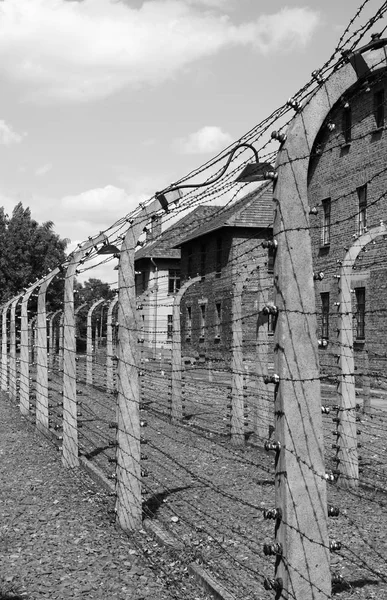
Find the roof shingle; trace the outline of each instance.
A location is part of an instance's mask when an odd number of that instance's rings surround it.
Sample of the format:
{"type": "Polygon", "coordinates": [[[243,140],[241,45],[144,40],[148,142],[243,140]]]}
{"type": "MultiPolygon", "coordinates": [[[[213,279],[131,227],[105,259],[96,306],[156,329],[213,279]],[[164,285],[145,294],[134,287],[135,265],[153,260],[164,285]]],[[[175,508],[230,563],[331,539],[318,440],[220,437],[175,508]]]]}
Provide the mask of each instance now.
{"type": "Polygon", "coordinates": [[[215,207],[215,212],[195,229],[190,231],[185,237],[181,238],[179,242],[174,242],[174,247],[180,247],[183,243],[225,227],[271,228],[273,225],[273,201],[272,182],[262,185],[231,205],[224,207],[215,207]]]}
{"type": "Polygon", "coordinates": [[[211,219],[211,216],[218,211],[220,207],[204,205],[196,208],[162,233],[158,238],[148,243],[137,251],[135,255],[135,260],[146,258],[171,258],[180,259],[180,250],[175,247],[180,244],[181,239],[185,237],[190,230],[197,229],[199,224],[211,219]]]}

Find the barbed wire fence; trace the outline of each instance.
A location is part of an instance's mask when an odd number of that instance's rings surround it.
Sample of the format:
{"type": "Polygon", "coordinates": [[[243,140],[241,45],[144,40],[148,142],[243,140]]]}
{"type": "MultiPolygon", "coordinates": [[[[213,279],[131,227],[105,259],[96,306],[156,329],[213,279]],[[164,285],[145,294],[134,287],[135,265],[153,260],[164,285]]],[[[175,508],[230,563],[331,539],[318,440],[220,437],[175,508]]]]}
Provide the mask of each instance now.
{"type": "MultiPolygon", "coordinates": [[[[309,161],[316,137],[332,107],[358,80],[359,55],[367,64],[369,72],[381,80],[386,58],[376,37],[372,47],[355,53],[362,39],[387,13],[385,2],[365,24],[353,29],[369,1],[362,3],[330,59],[296,95],[231,147],[178,182],[182,186],[192,177],[205,173],[207,185],[183,195],[168,189],[79,246],[62,264],[2,306],[1,388],[36,424],[39,430],[56,441],[66,467],[88,466],[114,495],[117,523],[128,532],[141,529],[144,517],[161,523],[165,531],[183,542],[179,560],[196,561],[205,566],[234,598],[266,597],[270,589],[277,598],[331,598],[332,587],[348,598],[356,585],[377,585],[386,589],[384,530],[380,525],[385,519],[385,410],[370,408],[370,380],[376,363],[382,380],[385,352],[374,353],[361,367],[361,405],[357,405],[352,314],[350,275],[356,260],[368,260],[362,250],[385,234],[385,225],[375,222],[324,276],[336,276],[340,298],[331,316],[338,319],[338,339],[319,360],[317,327],[320,314],[314,301],[319,275],[313,272],[311,238],[321,227],[308,201],[307,178],[309,161]],[[135,252],[149,223],[163,215],[165,221],[201,204],[227,198],[230,204],[246,187],[234,179],[246,162],[247,147],[234,151],[241,144],[254,144],[269,166],[275,159],[273,239],[261,231],[252,247],[241,240],[230,272],[221,274],[219,289],[224,284],[219,303],[230,308],[220,330],[192,322],[189,335],[213,340],[228,330],[227,348],[217,362],[203,354],[194,363],[186,353],[187,328],[181,314],[188,291],[200,296],[206,283],[201,276],[186,281],[174,299],[172,338],[167,350],[158,356],[147,356],[144,335],[158,333],[147,329],[138,320],[139,302],[135,281],[135,252]],[[74,302],[74,278],[100,264],[118,259],[118,295],[113,299],[83,306],[74,302]],[[64,293],[62,309],[47,314],[46,290],[55,277],[63,277],[64,293]],[[87,352],[77,352],[77,309],[87,312],[87,352]],[[275,250],[274,273],[267,271],[267,242],[275,250]],[[104,255],[108,245],[120,245],[119,254],[104,255]],[[226,173],[221,165],[230,152],[234,152],[226,173]],[[275,123],[278,132],[272,140],[266,133],[275,123]],[[270,576],[270,556],[275,557],[274,576],[270,576]],[[106,347],[101,344],[102,332],[106,330],[106,347]],[[360,435],[362,457],[357,456],[360,435]]],[[[343,216],[336,230],[348,219],[356,219],[356,212],[343,216]]],[[[382,305],[368,314],[384,314],[382,305]]],[[[140,302],[156,303],[150,294],[140,302]]],[[[384,198],[384,193],[374,201],[378,207],[384,198]]]]}

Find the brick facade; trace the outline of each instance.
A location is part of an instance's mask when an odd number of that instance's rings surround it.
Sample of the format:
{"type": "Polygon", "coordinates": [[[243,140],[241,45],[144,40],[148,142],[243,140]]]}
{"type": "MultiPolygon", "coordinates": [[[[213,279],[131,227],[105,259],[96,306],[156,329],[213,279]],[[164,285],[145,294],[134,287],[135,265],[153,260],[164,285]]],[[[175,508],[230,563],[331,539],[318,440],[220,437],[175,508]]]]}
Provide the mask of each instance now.
{"type": "MultiPolygon", "coordinates": [[[[190,239],[181,243],[181,265],[182,281],[200,274],[202,280],[192,285],[184,295],[181,304],[182,351],[185,356],[217,361],[229,365],[232,340],[232,299],[237,281],[249,271],[253,271],[247,279],[242,293],[243,335],[243,350],[246,360],[254,360],[259,294],[263,285],[271,298],[272,294],[272,277],[268,257],[268,251],[262,247],[262,241],[272,238],[272,227],[268,225],[260,227],[258,221],[247,226],[218,226],[207,233],[199,227],[190,239]],[[261,283],[257,280],[260,272],[261,283]]],[[[268,211],[272,211],[271,191],[269,195],[268,211]]]]}
{"type": "MultiPolygon", "coordinates": [[[[380,224],[380,220],[387,221],[387,205],[386,201],[387,181],[386,163],[387,141],[385,129],[385,115],[387,111],[383,100],[387,97],[387,72],[381,70],[371,80],[357,84],[339,103],[333,107],[315,141],[310,160],[308,178],[308,197],[310,207],[318,210],[317,214],[311,214],[310,219],[314,272],[324,272],[324,279],[316,283],[316,302],[320,339],[327,338],[327,345],[319,350],[322,373],[333,374],[337,371],[337,308],[339,284],[338,278],[340,262],[359,234],[380,224]]],[[[387,381],[383,375],[387,361],[386,327],[387,321],[387,242],[381,236],[363,250],[355,262],[351,284],[354,327],[355,368],[359,374],[367,365],[367,352],[371,370],[381,383],[387,381]],[[363,298],[365,303],[363,316],[363,298]]]]}

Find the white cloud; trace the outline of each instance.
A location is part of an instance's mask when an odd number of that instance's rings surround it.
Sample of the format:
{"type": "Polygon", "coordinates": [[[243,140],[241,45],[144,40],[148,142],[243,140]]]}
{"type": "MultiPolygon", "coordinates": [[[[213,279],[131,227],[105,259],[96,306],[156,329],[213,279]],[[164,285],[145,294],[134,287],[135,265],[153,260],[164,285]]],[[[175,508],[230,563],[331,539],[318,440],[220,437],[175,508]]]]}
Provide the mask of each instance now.
{"type": "Polygon", "coordinates": [[[182,0],[187,4],[195,5],[200,5],[205,6],[209,8],[219,8],[217,9],[224,8],[230,5],[231,4],[230,0],[182,0]]]}
{"type": "Polygon", "coordinates": [[[256,23],[251,25],[256,37],[252,41],[259,51],[265,54],[269,52],[281,50],[286,51],[293,47],[297,46],[304,47],[310,40],[319,23],[319,15],[317,12],[307,8],[291,8],[285,7],[277,13],[270,15],[262,15],[256,23]]]}
{"type": "Polygon", "coordinates": [[[39,177],[41,177],[45,175],[52,169],[52,164],[50,163],[46,163],[48,164],[43,165],[35,170],[35,175],[39,177]]]}
{"type": "MultiPolygon", "coordinates": [[[[82,224],[81,228],[84,232],[84,240],[90,235],[98,234],[98,231],[108,227],[117,220],[131,211],[138,206],[140,199],[137,197],[129,196],[124,190],[108,184],[106,187],[93,189],[75,195],[63,197],[60,202],[60,209],[66,217],[66,221],[79,229],[79,225],[82,224]]],[[[68,236],[72,238],[75,237],[69,233],[68,236]]]]}
{"type": "Polygon", "coordinates": [[[221,8],[224,3],[219,0],[198,0],[194,3],[177,0],[147,0],[137,10],[118,0],[84,0],[80,3],[61,0],[3,0],[0,4],[0,68],[9,78],[27,85],[26,97],[41,100],[85,101],[108,96],[128,86],[154,85],[172,78],[183,69],[200,59],[217,53],[226,47],[249,46],[263,53],[305,45],[318,25],[318,13],[308,8],[285,8],[274,15],[262,15],[246,23],[234,24],[229,15],[207,9],[211,6],[221,8]]]}
{"type": "Polygon", "coordinates": [[[14,144],[20,143],[26,135],[24,134],[20,134],[14,131],[11,126],[7,124],[4,120],[0,120],[0,145],[8,146],[14,144]]]}
{"type": "Polygon", "coordinates": [[[174,144],[176,148],[185,154],[192,154],[213,153],[218,151],[229,145],[233,140],[232,136],[225,132],[223,132],[221,128],[216,126],[205,126],[196,132],[192,133],[185,138],[180,138],[176,140],[174,144]]]}

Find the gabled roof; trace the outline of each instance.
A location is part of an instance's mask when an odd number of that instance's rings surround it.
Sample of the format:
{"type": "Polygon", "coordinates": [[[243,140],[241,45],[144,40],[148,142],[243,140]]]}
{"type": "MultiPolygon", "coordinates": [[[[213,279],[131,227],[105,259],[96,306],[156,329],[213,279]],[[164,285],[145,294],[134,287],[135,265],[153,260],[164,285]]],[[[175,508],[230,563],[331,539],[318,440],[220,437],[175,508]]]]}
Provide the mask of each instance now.
{"type": "Polygon", "coordinates": [[[146,258],[167,258],[180,259],[181,254],[180,249],[176,248],[189,231],[196,229],[204,221],[210,220],[212,215],[220,210],[220,206],[208,206],[204,205],[196,208],[184,217],[167,229],[154,240],[146,244],[135,253],[135,260],[146,258]]]}
{"type": "Polygon", "coordinates": [[[174,243],[175,248],[194,239],[225,227],[262,228],[272,228],[274,215],[273,206],[273,201],[272,182],[262,185],[231,205],[223,207],[216,207],[216,211],[207,219],[194,230],[189,231],[189,233],[178,242],[174,243]]]}

